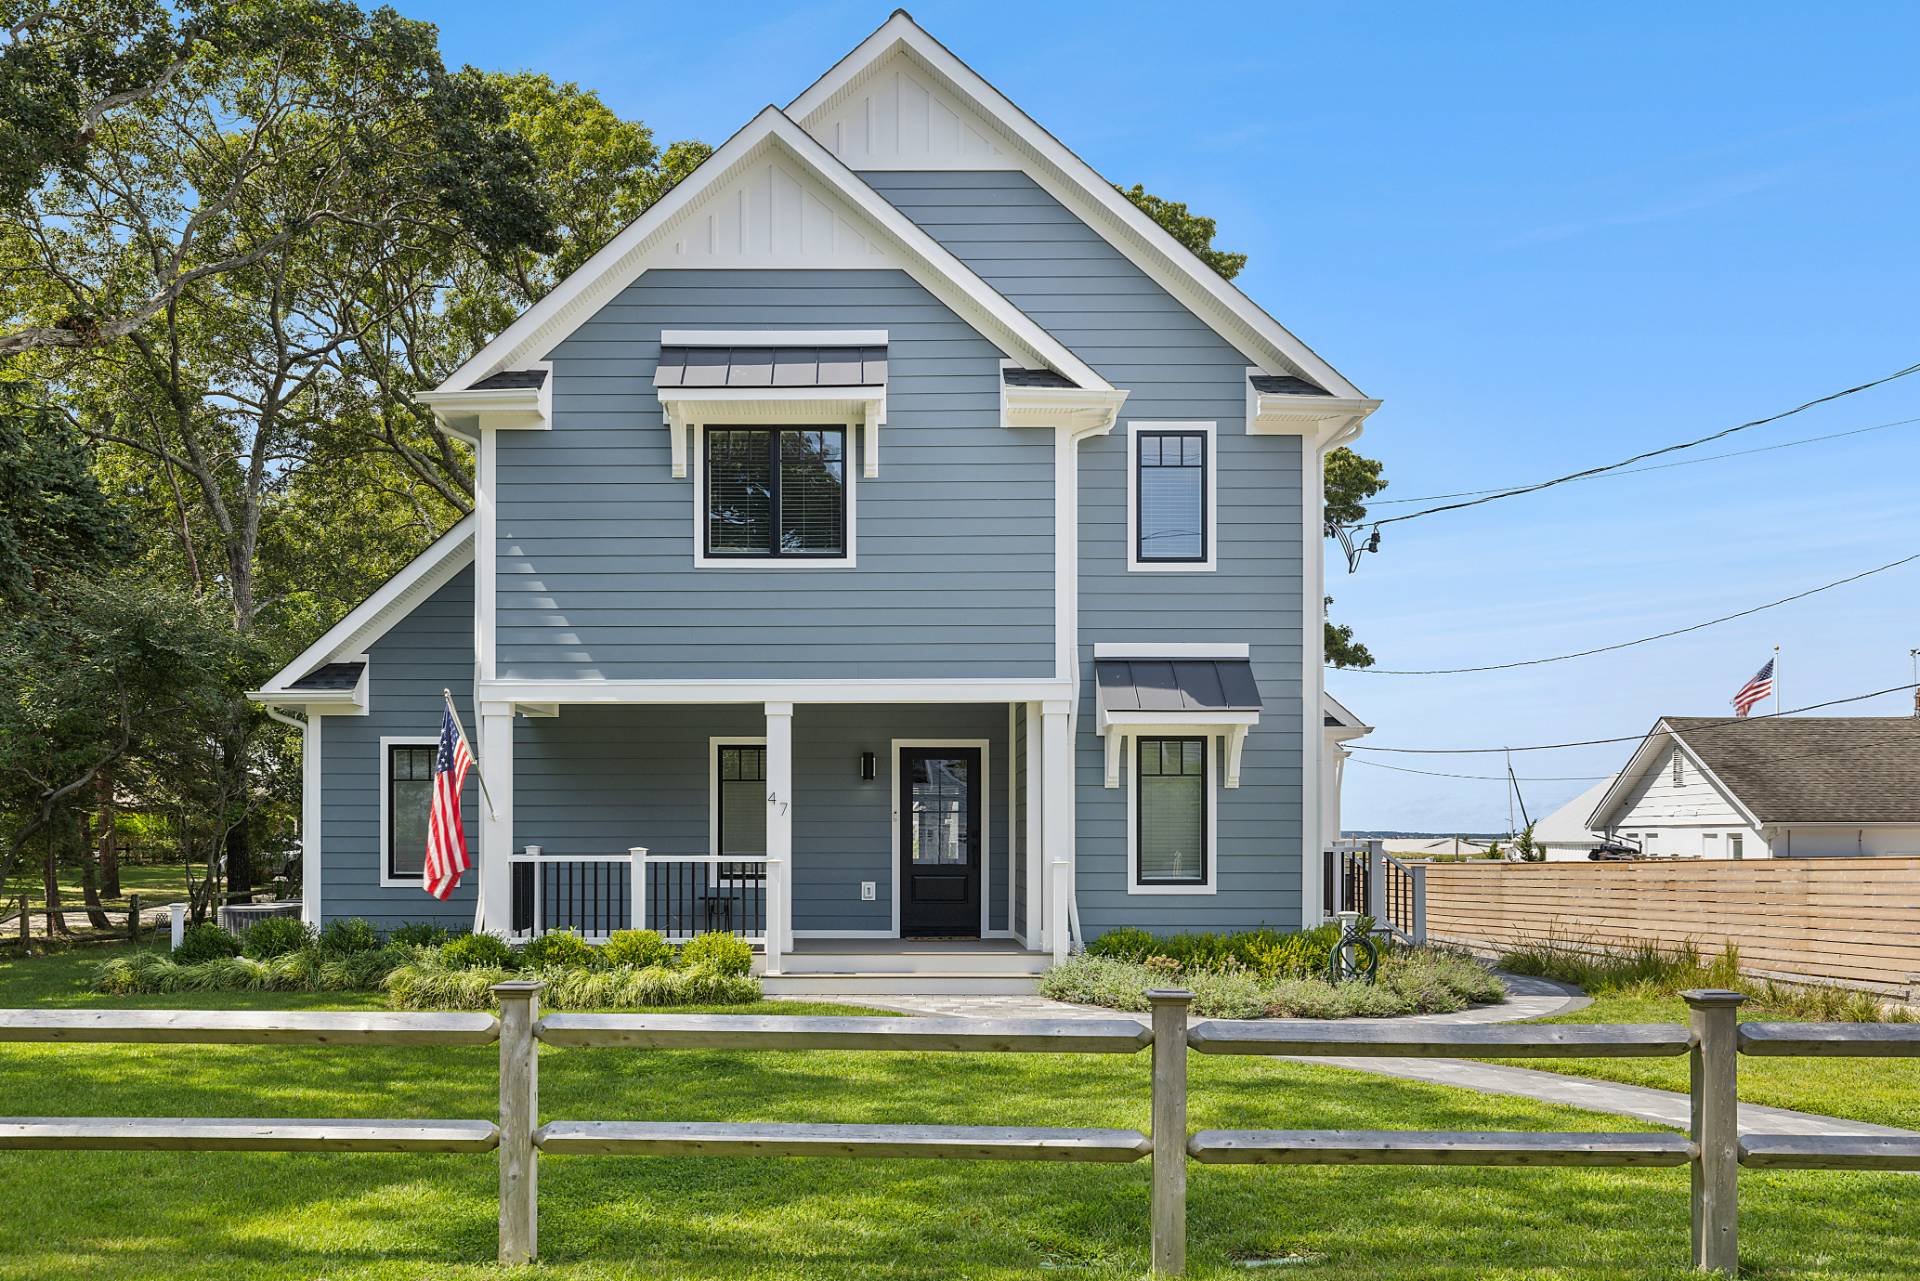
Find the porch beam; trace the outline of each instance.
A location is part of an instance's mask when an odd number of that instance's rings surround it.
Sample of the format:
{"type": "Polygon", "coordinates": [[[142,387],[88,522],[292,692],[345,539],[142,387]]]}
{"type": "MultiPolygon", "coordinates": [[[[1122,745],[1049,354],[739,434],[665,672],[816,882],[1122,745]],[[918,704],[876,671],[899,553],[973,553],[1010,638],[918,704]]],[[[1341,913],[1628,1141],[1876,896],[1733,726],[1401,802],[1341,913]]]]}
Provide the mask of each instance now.
{"type": "Polygon", "coordinates": [[[765,973],[780,974],[782,954],[786,949],[789,932],[792,843],[792,702],[769,702],[765,704],[766,746],[765,770],[767,794],[766,841],[766,887],[765,973]]]}
{"type": "Polygon", "coordinates": [[[561,705],[602,704],[664,705],[685,704],[765,704],[996,703],[1070,699],[1073,682],[1054,678],[961,678],[941,680],[835,680],[767,681],[742,680],[672,681],[576,679],[541,681],[503,679],[481,681],[478,697],[484,700],[561,705]]]}

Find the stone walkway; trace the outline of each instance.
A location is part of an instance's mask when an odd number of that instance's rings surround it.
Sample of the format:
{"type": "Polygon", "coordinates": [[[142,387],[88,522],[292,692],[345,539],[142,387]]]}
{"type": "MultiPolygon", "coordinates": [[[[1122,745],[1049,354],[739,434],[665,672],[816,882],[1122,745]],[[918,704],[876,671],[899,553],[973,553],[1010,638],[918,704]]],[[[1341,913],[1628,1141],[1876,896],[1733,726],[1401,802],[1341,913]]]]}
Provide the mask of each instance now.
{"type": "MultiPolygon", "coordinates": [[[[1406,1080],[1565,1105],[1683,1129],[1689,1124],[1689,1097],[1681,1093],[1506,1065],[1451,1059],[1353,1057],[1301,1057],[1289,1061],[1320,1064],[1406,1080]]],[[[1133,1019],[1145,1023],[1148,1016],[1056,1001],[1037,996],[946,996],[903,997],[809,996],[805,1000],[837,1002],[911,1014],[952,1017],[1009,1018],[1133,1019]]],[[[1548,980],[1502,974],[1510,994],[1505,1002],[1454,1013],[1369,1021],[1382,1024],[1493,1023],[1540,1019],[1582,1008],[1591,1001],[1577,990],[1548,980]]],[[[1811,1135],[1872,1135],[1914,1138],[1915,1132],[1743,1102],[1740,1109],[1741,1131],[1811,1135]]]]}

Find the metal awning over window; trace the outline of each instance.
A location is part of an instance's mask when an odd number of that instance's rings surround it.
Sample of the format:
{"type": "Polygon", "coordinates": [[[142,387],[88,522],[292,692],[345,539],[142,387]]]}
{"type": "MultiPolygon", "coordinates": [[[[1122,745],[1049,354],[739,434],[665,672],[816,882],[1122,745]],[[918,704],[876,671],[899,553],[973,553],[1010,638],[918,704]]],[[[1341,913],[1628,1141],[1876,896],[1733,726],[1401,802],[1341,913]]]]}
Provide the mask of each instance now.
{"type": "Polygon", "coordinates": [[[887,348],[883,346],[663,346],[655,378],[656,388],[884,387],[887,381],[887,348]]]}
{"type": "Polygon", "coordinates": [[[671,437],[672,475],[679,478],[687,475],[688,438],[699,425],[796,425],[831,424],[863,428],[862,475],[878,476],[878,432],[886,417],[888,354],[885,344],[789,344],[663,342],[654,382],[671,437]]]}
{"type": "Polygon", "coordinates": [[[1225,737],[1227,749],[1224,787],[1238,787],[1241,751],[1248,728],[1257,723],[1263,702],[1248,658],[1131,658],[1095,658],[1098,730],[1107,740],[1106,786],[1117,787],[1124,739],[1144,734],[1217,734],[1225,737]]]}

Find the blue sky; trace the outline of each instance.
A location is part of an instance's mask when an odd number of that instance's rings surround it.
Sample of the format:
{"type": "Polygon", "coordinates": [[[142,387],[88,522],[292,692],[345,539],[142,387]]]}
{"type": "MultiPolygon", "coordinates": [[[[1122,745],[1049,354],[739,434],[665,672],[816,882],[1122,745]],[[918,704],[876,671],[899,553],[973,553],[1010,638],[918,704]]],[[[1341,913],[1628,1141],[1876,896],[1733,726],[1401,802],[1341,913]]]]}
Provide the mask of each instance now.
{"type": "MultiPolygon", "coordinates": [[[[1288,5],[914,5],[916,18],[1106,175],[1189,203],[1220,221],[1218,244],[1252,255],[1239,284],[1383,405],[1362,446],[1386,461],[1394,498],[1536,480],[1767,414],[1920,360],[1920,89],[1911,73],[1920,9],[1910,5],[1288,5]]],[[[1920,423],[1823,444],[1579,485],[1393,527],[1356,576],[1329,559],[1336,617],[1354,624],[1385,667],[1452,667],[1588,648],[1724,614],[1920,551],[1920,423]]],[[[1445,677],[1333,674],[1329,688],[1374,725],[1377,745],[1446,746],[1521,744],[1639,733],[1661,714],[1714,714],[1779,643],[1786,707],[1907,682],[1920,631],[1920,564],[1754,618],[1612,655],[1506,673],[1445,677]]],[[[400,6],[439,24],[448,61],[572,78],[667,138],[722,139],[768,102],[785,103],[887,17],[884,4],[738,5],[436,3],[400,6]]],[[[1347,825],[1445,830],[1505,827],[1505,785],[1353,767],[1347,773],[1347,825]]],[[[1919,376],[1729,441],[1731,450],[1920,416],[1919,376]]],[[[1522,778],[1602,775],[1625,759],[1625,746],[1516,756],[1522,778]]],[[[1498,757],[1373,758],[1458,773],[1498,774],[1498,757]]],[[[1523,785],[1536,816],[1587,786],[1572,779],[1523,785]]],[[[1842,711],[1900,715],[1911,703],[1895,694],[1842,711]]]]}

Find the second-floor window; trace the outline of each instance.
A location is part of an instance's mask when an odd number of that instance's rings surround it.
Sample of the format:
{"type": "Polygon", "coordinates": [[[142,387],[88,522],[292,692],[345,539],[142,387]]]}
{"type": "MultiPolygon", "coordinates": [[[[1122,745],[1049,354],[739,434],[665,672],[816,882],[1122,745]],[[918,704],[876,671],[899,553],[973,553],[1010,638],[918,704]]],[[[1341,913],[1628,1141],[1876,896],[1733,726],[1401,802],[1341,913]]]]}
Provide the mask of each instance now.
{"type": "Polygon", "coordinates": [[[1135,422],[1129,425],[1130,465],[1128,504],[1131,569],[1204,571],[1214,568],[1213,455],[1212,423],[1135,422]]]}
{"type": "Polygon", "coordinates": [[[704,553],[712,559],[844,559],[847,554],[847,432],[842,427],[709,427],[704,434],[704,553]]]}

